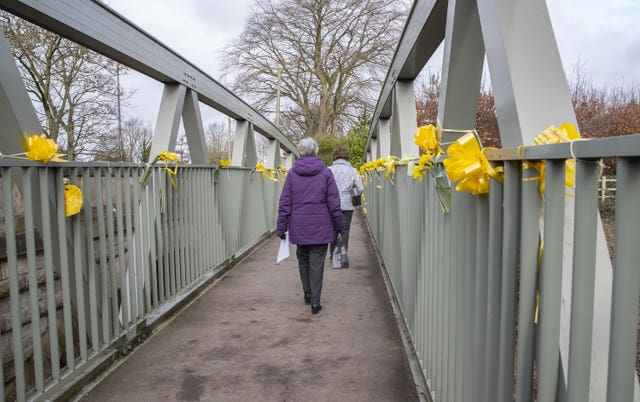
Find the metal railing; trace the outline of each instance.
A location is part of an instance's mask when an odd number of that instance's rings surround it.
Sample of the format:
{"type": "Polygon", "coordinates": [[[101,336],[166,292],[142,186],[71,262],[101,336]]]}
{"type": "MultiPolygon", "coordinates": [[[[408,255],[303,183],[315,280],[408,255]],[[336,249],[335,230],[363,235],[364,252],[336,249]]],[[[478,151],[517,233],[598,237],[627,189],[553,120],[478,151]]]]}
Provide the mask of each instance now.
{"type": "Polygon", "coordinates": [[[541,197],[536,170],[524,168],[517,149],[506,149],[488,153],[493,162],[505,166],[504,185],[492,180],[490,194],[476,196],[452,190],[450,214],[441,210],[432,177],[420,182],[406,175],[406,168],[400,166],[393,182],[375,176],[366,188],[367,222],[377,242],[433,399],[437,401],[504,401],[605,400],[605,395],[589,394],[595,382],[603,385],[607,401],[630,401],[637,397],[636,350],[640,280],[638,239],[640,235],[640,135],[628,136],[527,148],[526,160],[546,160],[545,193],[541,197]],[[615,235],[612,282],[599,272],[600,260],[610,256],[596,247],[596,240],[604,234],[598,219],[598,184],[600,169],[597,159],[617,156],[617,188],[615,206],[615,235]],[[575,189],[565,187],[565,159],[576,156],[575,189]],[[573,255],[562,254],[570,243],[573,255]]]}
{"type": "Polygon", "coordinates": [[[143,168],[129,164],[50,164],[46,166],[26,161],[2,160],[0,164],[2,202],[0,211],[7,245],[0,261],[0,283],[4,292],[1,341],[3,362],[0,366],[1,400],[36,398],[54,387],[76,371],[86,368],[107,349],[117,348],[124,338],[134,338],[146,325],[204,281],[225,269],[233,259],[258,242],[275,227],[276,207],[281,184],[262,179],[247,169],[216,169],[205,166],[181,166],[175,178],[178,188],[174,189],[163,170],[155,167],[147,186],[138,184],[143,168]],[[84,203],[80,214],[66,217],[64,205],[64,179],[82,189],[84,203]],[[36,229],[37,220],[44,223],[36,229]]]}

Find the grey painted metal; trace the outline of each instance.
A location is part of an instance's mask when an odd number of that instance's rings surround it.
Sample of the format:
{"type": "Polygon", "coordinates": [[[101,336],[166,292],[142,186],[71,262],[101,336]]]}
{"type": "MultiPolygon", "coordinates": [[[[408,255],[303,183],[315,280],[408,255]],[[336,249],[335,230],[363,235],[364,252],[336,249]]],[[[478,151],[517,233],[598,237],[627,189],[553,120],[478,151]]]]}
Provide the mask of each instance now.
{"type": "Polygon", "coordinates": [[[105,209],[101,206],[105,205],[103,198],[103,183],[102,172],[96,169],[94,172],[94,181],[96,197],[96,208],[98,228],[99,248],[99,273],[100,297],[99,304],[102,332],[102,341],[107,343],[110,339],[110,325],[108,281],[108,275],[107,266],[108,266],[107,257],[105,209]]]}
{"type": "Polygon", "coordinates": [[[398,156],[402,158],[411,158],[419,156],[419,150],[415,143],[413,135],[417,131],[415,102],[416,103],[413,85],[413,81],[397,81],[394,87],[393,98],[393,117],[392,121],[390,150],[391,155],[398,156]]]}
{"type": "MultiPolygon", "coordinates": [[[[68,368],[74,371],[74,363],[75,359],[74,354],[72,320],[72,308],[71,304],[72,296],[70,264],[70,259],[66,245],[60,243],[59,251],[60,255],[60,275],[62,294],[64,331],[65,339],[65,354],[68,368]]],[[[56,207],[57,229],[58,238],[62,239],[67,238],[67,226],[66,221],[65,208],[56,207]]],[[[55,196],[56,201],[56,205],[64,205],[64,186],[56,186],[55,196]]],[[[55,181],[59,183],[63,182],[63,174],[62,169],[57,169],[55,176],[55,181]]]]}
{"type": "Polygon", "coordinates": [[[34,209],[32,189],[33,174],[34,168],[25,168],[22,175],[24,194],[23,200],[25,219],[25,234],[27,257],[28,285],[29,301],[33,347],[34,368],[36,389],[41,392],[44,390],[44,376],[43,357],[40,321],[40,310],[38,298],[39,289],[37,277],[36,266],[35,225],[33,219],[33,213],[34,209]]]}
{"type": "Polygon", "coordinates": [[[109,57],[165,84],[181,84],[196,92],[200,101],[237,120],[247,120],[254,124],[258,132],[266,137],[279,140],[285,149],[297,155],[297,149],[289,139],[281,133],[277,127],[242,100],[201,70],[103,3],[95,0],[87,0],[70,2],[63,0],[52,0],[44,2],[36,0],[0,0],[0,7],[60,35],[109,57]]]}
{"type": "Polygon", "coordinates": [[[488,311],[487,306],[489,247],[490,240],[489,235],[489,197],[486,195],[479,195],[476,204],[476,230],[475,234],[476,248],[475,259],[476,263],[474,267],[476,272],[475,289],[475,315],[474,348],[476,355],[475,363],[473,367],[475,371],[474,382],[475,398],[481,402],[487,402],[485,396],[487,391],[485,382],[484,373],[486,365],[487,354],[486,350],[487,340],[487,319],[488,311]]]}
{"type": "MultiPolygon", "coordinates": [[[[57,310],[55,290],[55,280],[54,275],[55,269],[53,261],[53,241],[54,231],[56,227],[54,224],[48,224],[41,232],[43,244],[46,296],[47,319],[50,327],[53,326],[53,329],[49,331],[49,342],[50,354],[49,359],[51,366],[52,376],[55,381],[60,380],[60,358],[57,323],[57,310]]],[[[53,180],[54,174],[44,169],[38,169],[38,178],[40,190],[40,203],[42,210],[43,217],[45,222],[53,222],[50,209],[49,194],[53,193],[50,188],[50,184],[53,180]]]]}
{"type": "Polygon", "coordinates": [[[377,123],[378,137],[378,152],[377,154],[378,158],[385,158],[391,154],[391,130],[390,119],[380,119],[377,123]]]}
{"type": "Polygon", "coordinates": [[[0,32],[0,118],[3,128],[0,138],[0,152],[7,155],[24,152],[20,144],[24,134],[42,134],[42,127],[37,118],[32,104],[18,70],[8,44],[2,32],[0,32]]]}
{"type": "Polygon", "coordinates": [[[132,195],[131,186],[128,184],[133,181],[131,177],[131,168],[125,169],[125,179],[123,185],[124,189],[123,194],[124,198],[125,224],[125,230],[127,250],[131,250],[126,254],[125,263],[125,271],[123,275],[125,279],[125,295],[128,299],[128,305],[127,318],[125,321],[125,328],[128,328],[136,322],[137,312],[137,302],[135,299],[135,278],[134,265],[135,267],[134,237],[133,218],[132,195]]]}
{"type": "Polygon", "coordinates": [[[93,223],[92,208],[93,210],[92,189],[92,173],[90,168],[83,168],[81,172],[82,176],[83,202],[85,218],[86,223],[84,228],[86,253],[87,257],[83,266],[86,271],[82,275],[88,278],[88,291],[89,301],[88,305],[90,330],[91,346],[93,354],[98,351],[100,342],[98,325],[97,284],[95,260],[93,223]]]}
{"type": "Polygon", "coordinates": [[[395,54],[381,90],[377,105],[372,117],[372,122],[365,149],[370,149],[370,141],[375,126],[379,119],[388,119],[391,115],[391,96],[397,79],[410,80],[415,79],[444,38],[446,21],[447,0],[416,0],[413,5],[395,54]]]}
{"type": "MultiPolygon", "coordinates": [[[[83,257],[86,256],[86,247],[83,241],[80,213],[72,216],[73,226],[72,232],[74,245],[74,277],[76,312],[77,312],[80,358],[85,361],[88,359],[88,354],[87,337],[88,333],[87,328],[87,318],[88,298],[85,298],[86,290],[84,286],[84,280],[83,273],[84,261],[83,257]]],[[[78,168],[74,168],[71,172],[70,183],[81,188],[82,186],[78,178],[78,168]]]]}
{"type": "Polygon", "coordinates": [[[278,168],[281,162],[280,159],[280,148],[279,144],[277,140],[269,140],[269,143],[267,151],[267,157],[265,167],[272,168],[278,168]]]}
{"type": "Polygon", "coordinates": [[[535,136],[551,124],[571,123],[578,127],[565,75],[562,66],[545,0],[534,0],[523,2],[514,2],[507,0],[477,0],[478,7],[495,102],[503,147],[513,147],[523,144],[531,144],[535,136]],[[535,67],[535,74],[530,73],[535,67]]]}
{"type": "Polygon", "coordinates": [[[117,278],[116,274],[115,241],[116,232],[114,222],[114,209],[113,189],[112,191],[113,183],[112,170],[107,170],[105,173],[106,184],[105,182],[105,203],[106,227],[108,243],[108,269],[109,275],[108,280],[110,292],[109,297],[110,303],[109,310],[111,313],[109,324],[111,326],[110,331],[110,339],[117,337],[119,333],[118,316],[117,278]]]}
{"type": "Polygon", "coordinates": [[[538,227],[540,202],[539,189],[539,174],[534,168],[523,169],[521,202],[520,253],[519,303],[518,318],[517,370],[516,375],[516,402],[528,402],[532,400],[533,363],[534,355],[535,333],[534,324],[536,300],[540,235],[538,227]]]}
{"type": "Polygon", "coordinates": [[[596,251],[593,246],[596,242],[598,207],[597,191],[600,167],[596,162],[578,160],[576,164],[575,183],[575,219],[572,290],[571,335],[569,351],[568,402],[576,402],[589,400],[589,387],[591,367],[592,331],[595,282],[595,271],[596,251]]]}
{"type": "MultiPolygon", "coordinates": [[[[9,284],[12,334],[12,342],[14,357],[14,372],[17,401],[25,401],[26,389],[24,359],[24,353],[22,339],[22,327],[19,302],[20,298],[20,294],[18,281],[17,258],[17,250],[15,224],[15,211],[13,203],[13,191],[3,191],[4,198],[5,228],[7,247],[7,260],[9,267],[17,267],[14,269],[9,269],[9,284]]],[[[11,169],[2,169],[2,179],[3,189],[13,188],[13,173],[11,169]]]]}
{"type": "Polygon", "coordinates": [[[544,242],[540,272],[539,287],[540,296],[539,319],[539,334],[537,345],[538,400],[542,402],[556,400],[556,392],[558,380],[560,321],[560,311],[561,297],[564,212],[565,162],[551,160],[546,163],[545,181],[544,242]]]}
{"type": "Polygon", "coordinates": [[[597,159],[605,157],[630,157],[637,156],[637,150],[640,146],[640,134],[617,136],[603,138],[597,138],[585,140],[576,140],[571,143],[567,143],[498,149],[485,151],[489,160],[523,160],[527,159],[531,160],[542,159],[567,159],[571,158],[592,159],[597,159]]]}
{"type": "Polygon", "coordinates": [[[177,138],[177,134],[181,117],[185,102],[185,97],[187,89],[184,85],[178,84],[165,84],[155,127],[150,154],[150,161],[163,151],[174,151],[177,138]]]}
{"type": "Polygon", "coordinates": [[[640,271],[637,266],[640,259],[640,249],[637,242],[640,237],[640,215],[637,211],[637,207],[640,203],[640,158],[620,158],[617,164],[617,184],[615,226],[616,245],[615,252],[615,264],[613,276],[613,298],[611,304],[611,329],[607,394],[607,401],[631,401],[634,396],[634,386],[637,381],[635,369],[637,350],[638,307],[637,302],[640,289],[640,271]]]}
{"type": "MultiPolygon", "coordinates": [[[[128,329],[129,303],[128,296],[125,291],[126,287],[126,265],[125,242],[125,210],[123,194],[123,186],[125,181],[116,179],[115,183],[116,211],[117,234],[118,244],[118,277],[120,280],[121,305],[119,313],[121,317],[119,321],[119,329],[128,329]]],[[[124,177],[125,169],[119,168],[116,174],[116,178],[120,178],[124,177]]]]}
{"type": "Polygon", "coordinates": [[[513,388],[515,345],[515,317],[516,295],[516,274],[518,266],[518,253],[520,222],[520,186],[521,182],[520,167],[520,162],[505,162],[504,169],[503,234],[502,257],[502,273],[500,319],[500,336],[498,386],[498,401],[513,401],[513,388]]]}
{"type": "Polygon", "coordinates": [[[195,91],[190,89],[186,91],[182,115],[186,138],[189,147],[191,162],[199,164],[208,164],[209,161],[204,131],[198,99],[195,91]]]}
{"type": "Polygon", "coordinates": [[[489,236],[490,242],[488,252],[488,264],[487,311],[486,316],[487,322],[486,349],[486,364],[484,370],[481,374],[484,378],[486,394],[483,398],[487,401],[498,401],[499,346],[500,312],[500,285],[502,281],[502,273],[503,215],[503,186],[495,181],[491,181],[489,197],[489,236]]]}
{"type": "Polygon", "coordinates": [[[234,143],[232,157],[232,166],[247,167],[253,168],[257,162],[257,156],[253,131],[253,125],[247,121],[238,121],[236,125],[236,130],[233,143],[234,143]]]}
{"type": "Polygon", "coordinates": [[[379,147],[379,142],[377,137],[371,139],[371,148],[370,152],[367,153],[367,161],[372,161],[377,159],[380,158],[379,147]]]}
{"type": "Polygon", "coordinates": [[[475,0],[449,0],[447,18],[444,52],[444,57],[438,106],[438,116],[443,128],[441,143],[454,142],[462,133],[447,131],[447,129],[460,130],[469,130],[474,128],[484,59],[484,45],[482,39],[479,16],[475,0]]]}

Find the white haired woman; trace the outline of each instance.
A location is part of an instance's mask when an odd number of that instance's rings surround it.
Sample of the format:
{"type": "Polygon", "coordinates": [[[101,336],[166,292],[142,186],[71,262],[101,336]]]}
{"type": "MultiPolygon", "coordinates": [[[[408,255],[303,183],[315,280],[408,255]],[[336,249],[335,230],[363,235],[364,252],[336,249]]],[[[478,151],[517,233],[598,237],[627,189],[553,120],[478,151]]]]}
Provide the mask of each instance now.
{"type": "Polygon", "coordinates": [[[324,265],[328,245],[334,238],[335,231],[341,232],[344,228],[343,216],[340,207],[340,197],[333,175],[318,157],[318,144],[311,138],[304,138],[298,145],[300,156],[287,175],[279,201],[278,216],[276,234],[284,240],[288,229],[290,242],[297,245],[296,253],[299,265],[299,271],[303,289],[305,304],[311,304],[311,314],[317,314],[321,308],[320,299],[322,288],[324,265]]]}

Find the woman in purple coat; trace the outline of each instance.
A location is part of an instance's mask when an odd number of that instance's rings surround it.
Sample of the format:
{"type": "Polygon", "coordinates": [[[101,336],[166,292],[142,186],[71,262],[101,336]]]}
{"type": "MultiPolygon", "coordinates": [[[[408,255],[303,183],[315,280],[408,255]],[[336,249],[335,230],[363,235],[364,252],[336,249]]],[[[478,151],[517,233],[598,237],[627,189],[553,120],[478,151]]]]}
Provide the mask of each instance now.
{"type": "Polygon", "coordinates": [[[339,192],[332,173],[317,156],[318,152],[318,145],[312,138],[304,138],[298,145],[300,159],[296,161],[288,174],[280,197],[276,233],[283,240],[288,229],[290,242],[297,245],[296,253],[298,260],[300,276],[304,293],[304,302],[311,305],[311,313],[316,315],[321,308],[320,303],[324,266],[328,245],[334,238],[335,231],[342,232],[345,228],[341,209],[339,192]]]}

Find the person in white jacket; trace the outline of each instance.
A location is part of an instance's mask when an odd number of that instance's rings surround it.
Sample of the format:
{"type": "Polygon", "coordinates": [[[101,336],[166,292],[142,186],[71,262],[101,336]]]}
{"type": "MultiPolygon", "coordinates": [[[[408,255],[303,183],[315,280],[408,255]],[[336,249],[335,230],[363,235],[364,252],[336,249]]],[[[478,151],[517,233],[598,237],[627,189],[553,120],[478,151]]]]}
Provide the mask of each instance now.
{"type": "MultiPolygon", "coordinates": [[[[354,209],[352,202],[352,196],[356,195],[360,195],[365,191],[359,173],[349,162],[350,154],[348,150],[342,146],[337,146],[333,153],[333,163],[329,168],[333,174],[340,194],[340,200],[344,221],[344,229],[342,233],[342,238],[346,249],[348,250],[348,242],[351,222],[354,209]]],[[[330,244],[330,254],[332,258],[335,247],[335,241],[330,244]]]]}

